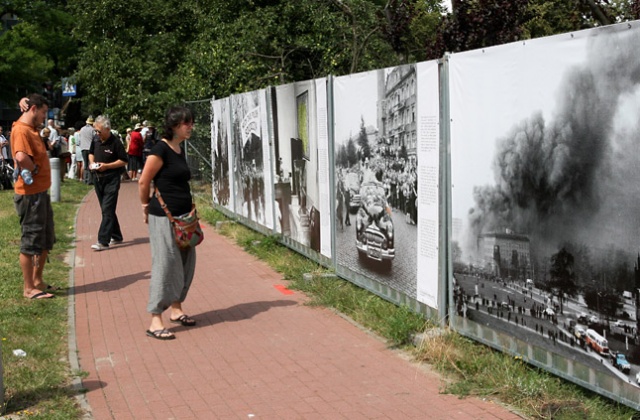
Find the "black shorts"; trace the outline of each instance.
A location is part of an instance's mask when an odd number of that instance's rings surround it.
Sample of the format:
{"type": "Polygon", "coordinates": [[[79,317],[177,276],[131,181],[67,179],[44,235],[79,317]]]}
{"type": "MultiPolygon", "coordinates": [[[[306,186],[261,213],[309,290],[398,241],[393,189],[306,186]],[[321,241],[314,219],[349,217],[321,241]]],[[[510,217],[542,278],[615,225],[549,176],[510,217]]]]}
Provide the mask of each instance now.
{"type": "Polygon", "coordinates": [[[52,207],[48,191],[35,194],[25,195],[14,194],[14,203],[20,222],[22,231],[20,253],[27,255],[40,255],[44,251],[51,251],[55,242],[55,233],[52,207]]]}

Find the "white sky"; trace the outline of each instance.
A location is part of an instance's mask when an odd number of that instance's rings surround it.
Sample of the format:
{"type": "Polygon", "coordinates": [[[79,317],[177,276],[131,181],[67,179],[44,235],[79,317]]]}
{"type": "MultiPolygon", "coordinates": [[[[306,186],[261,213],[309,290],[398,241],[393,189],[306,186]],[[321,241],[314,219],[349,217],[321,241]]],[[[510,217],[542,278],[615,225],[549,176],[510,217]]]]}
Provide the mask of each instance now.
{"type": "Polygon", "coordinates": [[[474,207],[472,192],[475,186],[496,185],[492,169],[497,143],[511,132],[514,126],[529,118],[536,112],[541,112],[546,122],[552,121],[557,111],[557,100],[563,84],[563,78],[570,67],[586,62],[586,36],[574,34],[573,38],[570,34],[467,52],[453,55],[450,62],[451,129],[452,195],[452,217],[465,220],[470,208],[474,207]]]}
{"type": "Polygon", "coordinates": [[[361,116],[364,117],[365,126],[377,126],[377,69],[369,72],[360,73],[344,76],[336,77],[334,83],[334,92],[335,142],[336,146],[345,143],[351,135],[355,135],[359,132],[361,124],[361,116]]]}

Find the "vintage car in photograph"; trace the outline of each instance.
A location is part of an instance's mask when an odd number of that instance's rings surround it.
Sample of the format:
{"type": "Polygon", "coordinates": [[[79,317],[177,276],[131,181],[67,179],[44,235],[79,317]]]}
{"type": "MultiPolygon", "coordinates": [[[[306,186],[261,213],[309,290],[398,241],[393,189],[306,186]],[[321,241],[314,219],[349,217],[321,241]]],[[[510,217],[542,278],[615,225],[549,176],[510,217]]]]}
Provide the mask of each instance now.
{"type": "Polygon", "coordinates": [[[631,368],[630,364],[627,360],[625,354],[618,352],[611,352],[610,355],[611,361],[615,368],[616,368],[624,373],[629,373],[631,368]]]}
{"type": "Polygon", "coordinates": [[[348,209],[351,213],[355,213],[359,208],[361,203],[360,188],[360,177],[359,173],[355,172],[348,172],[345,178],[344,187],[349,193],[349,198],[348,209]]]}
{"type": "Polygon", "coordinates": [[[388,205],[383,184],[376,181],[370,181],[362,184],[359,192],[361,203],[356,215],[356,245],[360,258],[365,259],[365,258],[390,264],[395,256],[394,228],[391,207],[388,205]]]}

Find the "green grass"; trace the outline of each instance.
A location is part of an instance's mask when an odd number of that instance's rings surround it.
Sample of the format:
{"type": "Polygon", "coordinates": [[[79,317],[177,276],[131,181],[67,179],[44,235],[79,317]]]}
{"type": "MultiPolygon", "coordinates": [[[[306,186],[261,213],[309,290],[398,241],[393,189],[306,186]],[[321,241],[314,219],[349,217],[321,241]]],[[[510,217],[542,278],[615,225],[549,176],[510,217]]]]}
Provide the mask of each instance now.
{"type": "MultiPolygon", "coordinates": [[[[80,412],[70,386],[72,375],[68,362],[68,324],[66,291],[59,291],[56,299],[31,301],[24,298],[22,275],[18,260],[20,239],[20,226],[13,204],[13,191],[0,191],[0,253],[0,270],[3,279],[0,283],[0,327],[5,405],[0,414],[10,414],[33,418],[52,419],[80,418],[80,412]],[[13,355],[14,349],[23,349],[28,356],[20,358],[13,355]]],[[[74,236],[74,222],[78,205],[90,188],[81,183],[68,181],[62,184],[60,203],[53,203],[57,242],[45,268],[45,279],[49,284],[67,287],[70,267],[64,261],[65,254],[71,249],[74,236]]]]}
{"type": "MultiPolygon", "coordinates": [[[[290,281],[289,288],[303,291],[310,299],[309,304],[332,308],[349,317],[366,329],[374,332],[386,340],[390,347],[400,348],[411,354],[416,361],[429,365],[443,376],[445,385],[442,391],[462,397],[471,395],[492,399],[510,407],[526,418],[567,420],[580,419],[625,419],[640,418],[639,413],[632,409],[612,401],[525,363],[521,360],[468,339],[448,329],[441,331],[436,326],[404,307],[399,307],[340,278],[321,278],[314,276],[314,281],[305,281],[302,275],[306,273],[323,274],[331,271],[280,244],[277,237],[267,237],[237,223],[223,223],[219,232],[232,239],[247,251],[264,261],[290,281]],[[412,346],[412,337],[419,333],[425,333],[426,338],[418,348],[412,346]],[[429,335],[430,330],[438,333],[429,335]]],[[[199,209],[206,209],[201,214],[202,218],[213,225],[217,222],[228,220],[223,214],[210,208],[211,196],[207,190],[194,188],[199,209]]]]}

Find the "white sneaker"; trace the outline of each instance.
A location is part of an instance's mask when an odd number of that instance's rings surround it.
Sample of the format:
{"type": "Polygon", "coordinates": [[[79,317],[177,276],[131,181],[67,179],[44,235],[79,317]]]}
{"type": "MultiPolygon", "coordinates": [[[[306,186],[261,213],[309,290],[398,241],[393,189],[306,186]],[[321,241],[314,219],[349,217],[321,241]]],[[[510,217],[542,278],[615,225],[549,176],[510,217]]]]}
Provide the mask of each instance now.
{"type": "Polygon", "coordinates": [[[109,248],[109,245],[105,245],[98,242],[94,243],[96,244],[91,245],[91,248],[95,251],[101,251],[109,248]]]}
{"type": "Polygon", "coordinates": [[[110,241],[109,245],[113,245],[120,244],[124,241],[121,239],[122,240],[117,240],[113,238],[110,241]]]}

